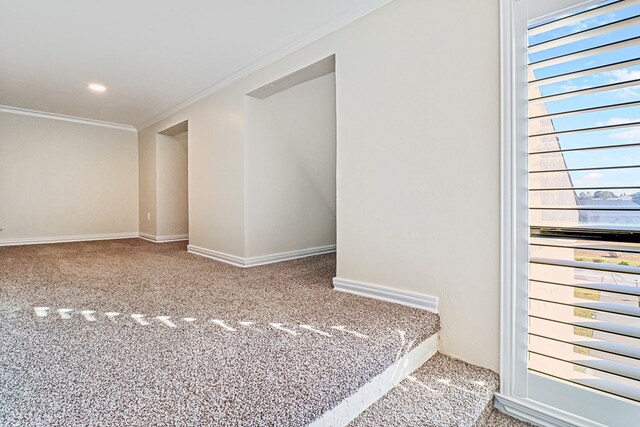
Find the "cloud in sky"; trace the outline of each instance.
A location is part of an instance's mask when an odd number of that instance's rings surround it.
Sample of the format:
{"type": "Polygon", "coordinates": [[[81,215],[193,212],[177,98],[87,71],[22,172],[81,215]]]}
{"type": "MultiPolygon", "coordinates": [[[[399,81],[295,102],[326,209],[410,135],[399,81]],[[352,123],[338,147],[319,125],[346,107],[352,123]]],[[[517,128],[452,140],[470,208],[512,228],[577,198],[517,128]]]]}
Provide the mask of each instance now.
{"type": "MultiPolygon", "coordinates": [[[[570,33],[572,33],[582,31],[590,27],[589,22],[587,21],[582,21],[567,27],[568,28],[570,33]]],[[[594,26],[598,26],[596,25],[591,25],[594,26]]]]}
{"type": "Polygon", "coordinates": [[[601,173],[596,172],[592,172],[587,174],[581,179],[584,181],[591,181],[589,182],[597,181],[603,178],[603,174],[601,173]]]}
{"type": "Polygon", "coordinates": [[[628,88],[621,89],[618,94],[618,97],[624,99],[628,99],[632,98],[635,99],[639,97],[640,97],[640,88],[634,87],[626,87],[628,88]]]}
{"type": "Polygon", "coordinates": [[[593,186],[599,183],[604,177],[603,173],[596,172],[591,172],[577,179],[574,179],[573,182],[574,186],[581,187],[586,187],[593,186]]]}
{"type": "Polygon", "coordinates": [[[567,81],[566,83],[560,86],[560,88],[562,91],[563,92],[567,92],[574,91],[580,88],[571,81],[567,81]]]}
{"type": "Polygon", "coordinates": [[[640,141],[640,127],[636,127],[631,129],[620,132],[615,133],[611,135],[610,134],[610,138],[622,139],[627,140],[636,140],[640,141]]]}
{"type": "Polygon", "coordinates": [[[605,122],[600,121],[596,123],[596,126],[615,125],[624,124],[629,123],[640,122],[640,118],[633,118],[633,119],[617,117],[613,117],[611,118],[605,122]]]}
{"type": "MultiPolygon", "coordinates": [[[[640,69],[631,70],[627,68],[622,68],[624,69],[613,70],[602,74],[608,77],[606,84],[610,84],[640,79],[640,69]]],[[[640,87],[636,86],[622,88],[615,91],[617,97],[623,99],[628,99],[640,96],[640,87]]]]}
{"type": "Polygon", "coordinates": [[[615,83],[625,81],[640,79],[640,70],[629,70],[627,67],[622,69],[614,70],[608,72],[608,74],[611,78],[610,83],[615,83]]]}
{"type": "Polygon", "coordinates": [[[613,22],[616,18],[615,13],[608,13],[608,14],[582,21],[575,24],[567,27],[571,33],[584,30],[588,28],[592,28],[604,25],[613,22]]]}

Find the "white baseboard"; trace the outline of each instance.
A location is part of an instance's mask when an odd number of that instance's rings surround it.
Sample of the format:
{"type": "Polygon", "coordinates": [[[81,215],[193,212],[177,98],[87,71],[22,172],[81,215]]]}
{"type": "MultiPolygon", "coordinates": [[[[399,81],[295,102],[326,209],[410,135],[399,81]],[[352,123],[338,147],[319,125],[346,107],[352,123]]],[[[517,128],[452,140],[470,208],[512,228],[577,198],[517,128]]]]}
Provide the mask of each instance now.
{"type": "Polygon", "coordinates": [[[539,403],[528,399],[495,393],[495,407],[499,410],[515,418],[526,421],[535,425],[546,427],[605,427],[604,425],[539,403]]]}
{"type": "Polygon", "coordinates": [[[204,248],[192,245],[188,245],[186,250],[190,253],[212,259],[221,262],[239,267],[244,267],[244,258],[233,255],[204,248]]]}
{"type": "Polygon", "coordinates": [[[158,236],[140,232],[138,237],[142,239],[156,243],[165,243],[181,241],[185,241],[189,240],[189,235],[187,234],[176,235],[158,236]]]}
{"type": "Polygon", "coordinates": [[[336,245],[328,245],[319,247],[297,250],[286,252],[260,256],[245,258],[244,263],[244,267],[250,267],[274,263],[291,260],[312,256],[336,252],[336,245]]]}
{"type": "Polygon", "coordinates": [[[333,285],[335,290],[400,304],[429,311],[438,313],[438,297],[412,292],[399,290],[363,282],[335,277],[333,280],[333,285]]]}
{"type": "Polygon", "coordinates": [[[274,263],[334,252],[336,251],[336,245],[331,245],[313,248],[292,251],[288,252],[245,258],[196,246],[192,245],[187,245],[188,252],[218,261],[236,266],[245,268],[274,263]]]}
{"type": "Polygon", "coordinates": [[[13,246],[22,245],[45,244],[63,243],[87,241],[112,240],[117,239],[138,238],[138,232],[127,232],[125,233],[114,233],[102,234],[80,235],[60,236],[48,237],[27,238],[7,239],[0,239],[0,246],[13,246]]]}
{"type": "Polygon", "coordinates": [[[177,235],[157,236],[156,238],[156,242],[160,243],[164,243],[182,241],[188,241],[189,239],[189,234],[180,234],[182,235],[177,235]]]}
{"type": "Polygon", "coordinates": [[[436,333],[400,358],[390,367],[364,385],[353,394],[341,402],[337,406],[323,414],[313,422],[308,425],[311,427],[323,427],[346,426],[369,407],[414,371],[428,361],[438,351],[438,334],[436,333]]]}
{"type": "Polygon", "coordinates": [[[151,242],[155,242],[156,237],[157,236],[146,233],[139,232],[138,237],[140,238],[151,242]]]}

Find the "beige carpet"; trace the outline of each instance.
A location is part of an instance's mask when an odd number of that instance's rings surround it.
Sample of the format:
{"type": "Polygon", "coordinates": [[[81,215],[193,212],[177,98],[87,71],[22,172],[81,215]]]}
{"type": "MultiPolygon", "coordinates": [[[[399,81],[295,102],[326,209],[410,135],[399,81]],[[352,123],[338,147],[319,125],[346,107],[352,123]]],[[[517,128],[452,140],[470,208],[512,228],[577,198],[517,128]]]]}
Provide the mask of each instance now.
{"type": "Polygon", "coordinates": [[[438,353],[365,411],[348,426],[353,427],[403,427],[407,426],[418,427],[533,427],[533,426],[501,413],[494,408],[494,392],[498,389],[499,383],[498,375],[493,372],[438,353]]]}
{"type": "Polygon", "coordinates": [[[335,272],[335,256],[325,255],[249,269],[236,268],[186,253],[184,243],[155,244],[132,238],[127,240],[0,248],[0,425],[217,425],[260,425],[301,426],[317,418],[392,364],[398,355],[406,352],[439,330],[438,316],[427,312],[333,291],[330,284],[335,272]]]}

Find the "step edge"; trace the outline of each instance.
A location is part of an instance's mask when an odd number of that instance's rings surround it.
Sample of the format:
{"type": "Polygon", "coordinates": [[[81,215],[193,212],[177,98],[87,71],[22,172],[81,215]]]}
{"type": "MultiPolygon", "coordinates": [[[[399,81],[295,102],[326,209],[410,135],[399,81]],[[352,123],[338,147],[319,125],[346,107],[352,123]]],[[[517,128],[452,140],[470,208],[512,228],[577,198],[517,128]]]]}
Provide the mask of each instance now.
{"type": "Polygon", "coordinates": [[[362,386],[354,393],[340,402],[333,408],[327,411],[311,423],[308,427],[324,427],[345,426],[356,418],[414,371],[420,367],[438,352],[439,334],[436,332],[403,356],[381,373],[362,386]]]}

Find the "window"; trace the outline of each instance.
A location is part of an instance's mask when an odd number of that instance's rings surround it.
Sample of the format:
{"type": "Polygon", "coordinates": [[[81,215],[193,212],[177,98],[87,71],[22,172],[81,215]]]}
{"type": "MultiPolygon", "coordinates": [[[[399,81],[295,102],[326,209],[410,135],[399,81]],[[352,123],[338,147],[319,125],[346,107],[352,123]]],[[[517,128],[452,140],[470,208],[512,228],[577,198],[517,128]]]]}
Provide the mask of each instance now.
{"type": "Polygon", "coordinates": [[[527,92],[512,96],[514,129],[508,140],[513,170],[509,174],[513,208],[505,214],[513,215],[507,231],[515,230],[515,243],[510,263],[516,267],[509,271],[512,289],[504,303],[515,305],[510,312],[515,325],[502,356],[512,358],[507,376],[513,375],[500,391],[508,398],[517,398],[532,405],[540,403],[555,409],[554,418],[568,417],[577,424],[632,425],[640,416],[640,1],[627,0],[574,3],[571,9],[553,12],[554,1],[546,0],[551,13],[532,20],[526,2],[510,2],[512,18],[521,22],[513,27],[512,91],[527,92]],[[519,30],[527,44],[518,50],[519,30]]]}

